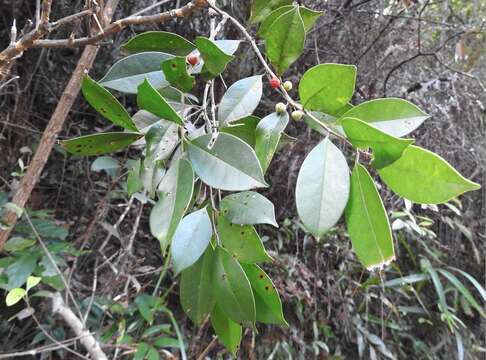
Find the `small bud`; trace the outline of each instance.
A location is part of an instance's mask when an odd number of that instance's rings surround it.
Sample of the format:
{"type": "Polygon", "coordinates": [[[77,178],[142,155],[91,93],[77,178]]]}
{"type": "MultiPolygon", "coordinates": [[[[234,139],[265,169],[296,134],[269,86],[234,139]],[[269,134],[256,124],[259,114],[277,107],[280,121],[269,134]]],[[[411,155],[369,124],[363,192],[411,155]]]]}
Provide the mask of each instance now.
{"type": "Polygon", "coordinates": [[[199,56],[196,54],[189,54],[186,59],[188,63],[192,66],[194,66],[198,64],[199,62],[199,56]]]}
{"type": "Polygon", "coordinates": [[[284,103],[280,102],[276,104],[275,109],[275,110],[277,114],[281,114],[285,112],[286,112],[286,105],[284,103]]]}
{"type": "Polygon", "coordinates": [[[280,87],[281,82],[279,81],[281,80],[276,77],[274,77],[269,80],[269,83],[272,89],[276,89],[280,87]]]}
{"type": "Polygon", "coordinates": [[[284,89],[287,91],[291,91],[293,87],[293,85],[291,81],[285,81],[283,85],[284,89]]]}
{"type": "Polygon", "coordinates": [[[293,120],[298,121],[302,120],[304,114],[303,112],[299,110],[296,110],[292,112],[291,116],[293,120]]]}

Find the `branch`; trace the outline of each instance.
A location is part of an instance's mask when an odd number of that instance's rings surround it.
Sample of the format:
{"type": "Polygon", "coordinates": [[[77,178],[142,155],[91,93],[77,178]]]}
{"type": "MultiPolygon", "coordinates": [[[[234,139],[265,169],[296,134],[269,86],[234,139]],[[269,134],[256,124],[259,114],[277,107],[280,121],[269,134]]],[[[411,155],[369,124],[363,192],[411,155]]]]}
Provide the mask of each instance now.
{"type": "Polygon", "coordinates": [[[141,16],[130,16],[116,21],[99,30],[96,35],[74,39],[44,40],[40,40],[52,31],[63,24],[88,15],[94,15],[93,10],[86,10],[76,14],[68,16],[53,23],[49,23],[49,17],[50,7],[52,0],[44,0],[40,26],[23,37],[0,53],[0,79],[4,76],[1,75],[9,72],[2,69],[10,66],[11,62],[22,55],[26,51],[32,48],[65,48],[99,44],[103,40],[121,31],[131,25],[136,25],[162,23],[175,18],[183,18],[208,5],[208,0],[194,0],[179,8],[165,12],[153,15],[141,16]]]}
{"type": "Polygon", "coordinates": [[[70,308],[66,306],[60,293],[55,293],[51,295],[52,301],[52,312],[61,316],[65,322],[73,331],[81,343],[94,360],[108,360],[99,343],[89,331],[84,327],[83,323],[73,312],[70,308]]]}

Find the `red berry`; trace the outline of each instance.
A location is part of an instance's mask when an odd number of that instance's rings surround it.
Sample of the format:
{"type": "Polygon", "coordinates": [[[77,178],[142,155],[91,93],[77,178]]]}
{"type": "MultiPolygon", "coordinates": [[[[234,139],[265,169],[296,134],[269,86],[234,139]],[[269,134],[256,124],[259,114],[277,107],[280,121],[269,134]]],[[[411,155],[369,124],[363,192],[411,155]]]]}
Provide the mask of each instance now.
{"type": "Polygon", "coordinates": [[[276,77],[274,77],[269,80],[269,85],[270,83],[271,88],[275,89],[280,87],[281,83],[279,79],[276,77]]]}
{"type": "Polygon", "coordinates": [[[194,66],[198,64],[199,62],[199,56],[195,54],[191,54],[187,56],[187,61],[190,65],[194,66]]]}

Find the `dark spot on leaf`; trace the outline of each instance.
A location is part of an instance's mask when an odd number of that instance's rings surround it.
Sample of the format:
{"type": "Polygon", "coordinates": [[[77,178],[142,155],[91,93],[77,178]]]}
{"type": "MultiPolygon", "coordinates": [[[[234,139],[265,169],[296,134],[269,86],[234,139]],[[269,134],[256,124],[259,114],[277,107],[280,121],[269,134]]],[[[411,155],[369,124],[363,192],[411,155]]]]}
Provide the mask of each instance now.
{"type": "Polygon", "coordinates": [[[264,277],[263,273],[262,275],[261,273],[259,276],[260,279],[263,279],[264,277]]]}
{"type": "Polygon", "coordinates": [[[265,291],[266,289],[268,291],[270,288],[267,284],[265,287],[265,291]]]}
{"type": "Polygon", "coordinates": [[[106,113],[107,112],[105,108],[101,107],[103,108],[100,108],[100,111],[104,113],[106,113]]]}
{"type": "Polygon", "coordinates": [[[177,66],[174,62],[172,65],[172,69],[173,67],[175,69],[177,66]]]}
{"type": "Polygon", "coordinates": [[[240,234],[243,235],[246,233],[243,231],[242,230],[240,234]]]}
{"type": "Polygon", "coordinates": [[[246,206],[249,204],[246,202],[242,203],[246,206]]]}

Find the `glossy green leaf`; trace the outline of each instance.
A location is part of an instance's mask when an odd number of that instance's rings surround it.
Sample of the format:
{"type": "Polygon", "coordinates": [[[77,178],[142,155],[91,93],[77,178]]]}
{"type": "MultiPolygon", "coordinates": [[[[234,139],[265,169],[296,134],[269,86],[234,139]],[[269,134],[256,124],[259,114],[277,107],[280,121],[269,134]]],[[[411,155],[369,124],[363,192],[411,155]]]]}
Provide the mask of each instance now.
{"type": "Polygon", "coordinates": [[[20,252],[26,249],[31,247],[36,244],[36,240],[31,238],[27,238],[15,236],[10,238],[9,238],[5,244],[4,249],[5,251],[10,252],[20,252]]]}
{"type": "Polygon", "coordinates": [[[203,208],[187,215],[179,223],[172,238],[172,258],[175,272],[178,273],[192,265],[199,259],[206,249],[212,236],[212,225],[206,208],[203,208]]]}
{"type": "Polygon", "coordinates": [[[176,229],[187,210],[193,194],[194,182],[194,173],[191,164],[186,160],[180,159],[171,166],[159,185],[159,195],[160,199],[152,209],[149,220],[151,232],[159,241],[164,252],[171,240],[176,229]]]}
{"type": "Polygon", "coordinates": [[[351,189],[349,201],[346,208],[346,219],[347,229],[353,245],[353,249],[361,263],[369,270],[382,267],[394,259],[393,239],[389,222],[386,212],[379,194],[373,181],[367,170],[361,164],[357,163],[352,173],[351,180],[351,189]]]}
{"type": "Polygon", "coordinates": [[[251,115],[258,105],[261,99],[262,93],[262,76],[259,75],[239,80],[230,86],[222,98],[218,108],[218,120],[222,126],[251,115]]]}
{"type": "Polygon", "coordinates": [[[265,38],[268,33],[268,31],[271,27],[271,26],[279,16],[283,15],[283,14],[293,10],[297,7],[293,5],[286,5],[288,6],[283,6],[279,7],[274,10],[267,16],[265,18],[262,22],[257,32],[257,35],[263,38],[265,38]]]}
{"type": "Polygon", "coordinates": [[[134,54],[120,60],[113,65],[99,82],[101,86],[127,93],[137,93],[138,86],[147,78],[155,88],[160,89],[169,86],[169,82],[166,80],[161,67],[162,62],[174,57],[173,55],[161,52],[146,52],[144,53],[134,54]]]}
{"type": "Polygon", "coordinates": [[[153,51],[164,52],[180,56],[184,56],[190,53],[195,48],[194,44],[179,35],[172,33],[160,31],[147,31],[132,38],[121,47],[131,53],[135,53],[153,51]]]}
{"type": "MultiPolygon", "coordinates": [[[[237,40],[222,39],[220,40],[212,40],[213,43],[217,45],[218,48],[228,55],[233,55],[238,49],[239,45],[241,41],[237,40]]],[[[198,64],[194,66],[190,66],[188,70],[190,74],[198,74],[207,72],[207,68],[205,68],[205,61],[201,58],[198,64]]],[[[199,50],[195,50],[190,54],[200,55],[199,50]]]]}
{"type": "Polygon", "coordinates": [[[202,181],[208,185],[218,189],[232,191],[246,190],[258,187],[266,187],[267,185],[264,179],[262,170],[259,162],[252,148],[247,144],[234,136],[220,132],[212,148],[208,148],[212,135],[209,134],[201,136],[188,143],[188,155],[195,171],[202,181]]]}
{"type": "Polygon", "coordinates": [[[214,276],[215,292],[217,303],[225,315],[236,322],[246,326],[254,327],[256,316],[255,303],[250,283],[241,266],[226,250],[218,246],[215,253],[214,276]]]}
{"type": "MultiPolygon", "coordinates": [[[[354,92],[356,77],[356,68],[354,65],[332,64],[319,64],[305,72],[299,84],[299,93],[302,104],[306,110],[317,110],[334,116],[339,110],[348,104],[352,97],[354,92]]],[[[348,116],[355,117],[362,119],[358,116],[348,116]]]]}
{"type": "Polygon", "coordinates": [[[162,120],[150,127],[150,128],[145,136],[146,144],[146,152],[145,157],[155,161],[158,160],[165,160],[168,158],[179,141],[177,125],[171,122],[162,120]]]}
{"type": "Polygon", "coordinates": [[[465,178],[460,174],[447,162],[439,156],[429,151],[411,144],[403,153],[402,157],[389,166],[379,170],[379,174],[382,180],[397,194],[413,202],[423,204],[437,204],[444,203],[466,192],[479,189],[480,185],[465,178]]]}
{"type": "Polygon", "coordinates": [[[374,157],[372,163],[375,168],[382,168],[391,164],[400,158],[405,149],[415,141],[412,139],[403,139],[392,136],[384,132],[365,122],[355,118],[344,118],[341,122],[347,137],[356,148],[363,149],[372,148],[374,157]]]}
{"type": "Polygon", "coordinates": [[[292,4],[293,0],[255,0],[252,2],[250,22],[255,23],[262,21],[274,10],[280,7],[292,4]]]}
{"type": "Polygon", "coordinates": [[[303,20],[304,26],[306,32],[310,31],[313,26],[320,16],[322,16],[323,12],[321,11],[317,11],[300,6],[299,8],[300,14],[303,20]]]}
{"type": "Polygon", "coordinates": [[[385,98],[368,101],[360,104],[356,106],[344,113],[337,123],[340,124],[343,119],[348,117],[357,118],[365,122],[372,123],[373,126],[393,136],[400,137],[407,135],[423,123],[429,116],[421,110],[415,105],[404,99],[392,98],[385,98]]]}
{"type": "Polygon", "coordinates": [[[99,113],[114,124],[134,132],[138,131],[132,119],[120,102],[108,91],[88,76],[87,74],[83,79],[81,87],[82,92],[87,102],[99,113]]]}
{"type": "MultiPolygon", "coordinates": [[[[268,33],[269,29],[273,23],[278,17],[296,8],[294,5],[289,5],[287,6],[283,6],[276,9],[269,14],[261,24],[257,33],[260,37],[265,38],[268,33]]],[[[322,14],[322,12],[313,10],[300,6],[299,9],[304,25],[305,32],[309,31],[317,20],[322,14]]]]}
{"type": "Polygon", "coordinates": [[[26,253],[20,257],[6,268],[5,273],[8,277],[8,283],[7,285],[8,289],[18,288],[24,284],[29,276],[33,273],[37,265],[37,257],[29,253],[26,253]]]}
{"type": "Polygon", "coordinates": [[[275,68],[278,75],[282,75],[289,67],[301,54],[303,50],[305,41],[305,30],[303,21],[298,8],[295,8],[279,16],[270,26],[265,36],[265,41],[266,53],[272,64],[275,68]]]}
{"type": "Polygon", "coordinates": [[[233,55],[226,54],[216,43],[209,39],[204,37],[198,36],[195,41],[197,47],[204,61],[206,67],[212,75],[218,75],[222,73],[225,69],[228,63],[234,59],[233,55]]]}
{"type": "Polygon", "coordinates": [[[7,306],[12,306],[19,302],[26,294],[27,293],[25,289],[21,288],[14,288],[7,292],[7,294],[5,300],[7,306]]]}
{"type": "Polygon", "coordinates": [[[167,80],[171,85],[180,90],[184,92],[190,91],[193,87],[195,83],[195,78],[188,73],[186,61],[186,57],[175,57],[175,58],[167,60],[162,63],[162,69],[167,80]]]}
{"type": "Polygon", "coordinates": [[[261,119],[255,116],[249,116],[239,120],[233,122],[228,126],[220,128],[220,131],[229,134],[233,135],[244,141],[252,147],[254,148],[256,140],[256,136],[255,131],[258,124],[261,119]]]}
{"type": "Polygon", "coordinates": [[[245,263],[257,263],[271,261],[272,259],[267,253],[264,247],[261,239],[253,226],[247,225],[246,226],[233,224],[227,220],[224,216],[218,216],[217,230],[223,246],[229,253],[239,261],[245,263]]]}
{"type": "Polygon", "coordinates": [[[344,210],[348,200],[349,190],[349,169],[345,158],[341,151],[327,138],[317,145],[307,156],[302,165],[298,175],[296,187],[296,202],[298,214],[306,229],[316,236],[321,236],[337,223],[344,210]]]}
{"type": "Polygon", "coordinates": [[[124,149],[144,135],[138,133],[124,132],[113,132],[111,133],[101,133],[83,136],[68,140],[64,140],[60,142],[66,151],[72,154],[88,156],[93,155],[100,155],[108,153],[112,153],[124,149]]]}
{"type": "Polygon", "coordinates": [[[255,152],[262,166],[263,171],[266,172],[277,149],[281,136],[289,121],[289,116],[286,111],[282,114],[272,113],[261,120],[258,124],[255,131],[256,140],[255,143],[255,152]]]}
{"type": "Polygon", "coordinates": [[[227,349],[234,356],[236,356],[241,342],[242,334],[242,327],[237,323],[228,318],[223,312],[220,307],[216,305],[211,313],[211,323],[216,335],[217,335],[219,340],[227,349]]]}
{"type": "Polygon", "coordinates": [[[208,246],[204,253],[195,264],[184,270],[181,275],[180,290],[180,300],[182,307],[187,315],[196,325],[200,325],[211,312],[215,304],[215,298],[213,284],[213,278],[214,252],[211,246],[208,246]]]}
{"type": "Polygon", "coordinates": [[[221,201],[220,206],[222,214],[234,224],[250,225],[257,224],[269,224],[278,227],[278,225],[275,219],[275,211],[273,203],[261,194],[251,191],[237,193],[228,195],[221,201]]]}
{"type": "Polygon", "coordinates": [[[139,107],[148,111],[162,118],[175,123],[179,125],[183,125],[183,120],[179,115],[174,109],[150,83],[146,78],[138,88],[138,92],[137,101],[139,107]]]}
{"type": "Polygon", "coordinates": [[[241,264],[252,286],[256,305],[256,320],[263,323],[272,324],[276,324],[288,326],[283,314],[282,305],[279,295],[270,277],[256,264],[241,264]]]}

